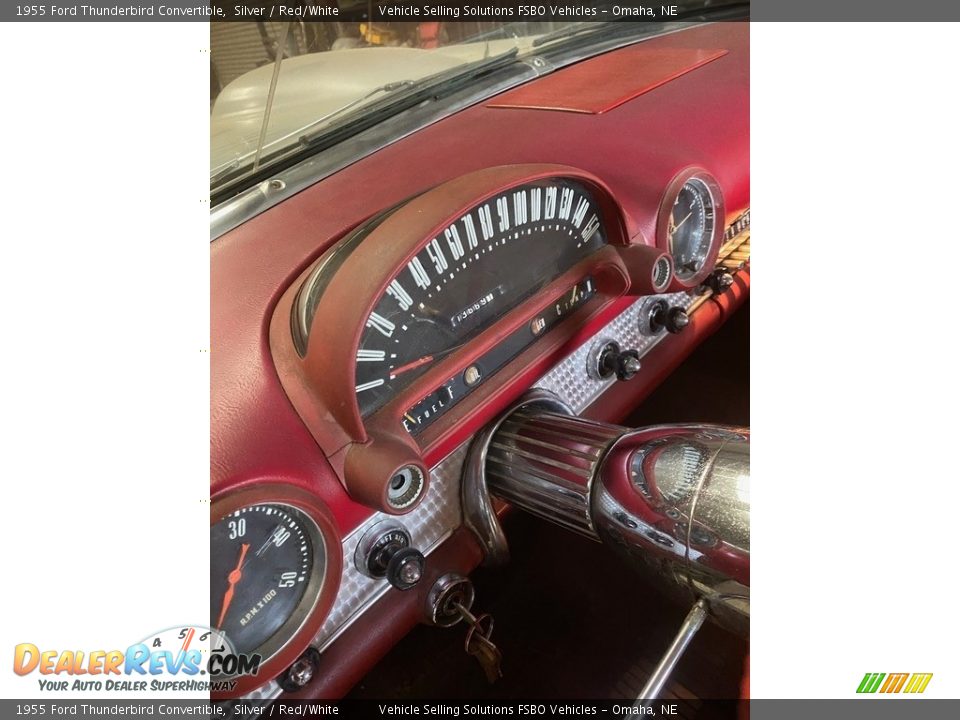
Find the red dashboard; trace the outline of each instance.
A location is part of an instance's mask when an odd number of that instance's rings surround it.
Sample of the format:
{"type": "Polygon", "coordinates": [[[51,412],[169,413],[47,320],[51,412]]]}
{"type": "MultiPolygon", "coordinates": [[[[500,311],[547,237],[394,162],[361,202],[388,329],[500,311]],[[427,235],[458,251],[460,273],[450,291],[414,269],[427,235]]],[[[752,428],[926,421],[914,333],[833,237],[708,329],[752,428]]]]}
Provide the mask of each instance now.
{"type": "MultiPolygon", "coordinates": [[[[675,32],[581,62],[448,117],[360,159],[219,237],[211,246],[211,521],[215,524],[243,498],[295,505],[316,522],[327,550],[326,581],[292,642],[271,657],[265,675],[276,675],[299,656],[315,636],[321,670],[301,696],[341,696],[415,623],[423,619],[423,595],[433,580],[447,572],[467,573],[481,561],[480,549],[453,509],[446,531],[422,530],[428,557],[425,581],[409,592],[356,585],[347,575],[354,549],[346,540],[378,514],[417,517],[418,528],[433,521],[427,505],[443,505],[447,476],[438,471],[475,434],[560,363],[588,345],[645,295],[694,293],[714,266],[725,232],[749,210],[749,29],[747,23],[718,23],[675,32]],[[511,305],[446,355],[421,370],[414,358],[415,377],[365,412],[363,390],[380,388],[400,374],[359,376],[387,351],[364,334],[370,327],[391,338],[379,304],[390,296],[407,311],[424,262],[434,257],[429,244],[452,226],[472,234],[472,217],[482,222],[484,204],[509,198],[515,226],[538,206],[541,188],[571,186],[596,215],[595,237],[587,234],[590,213],[568,210],[583,243],[596,241],[525,294],[502,292],[511,305]],[[687,271],[670,263],[670,284],[658,284],[656,261],[671,255],[665,241],[672,205],[691,182],[711,198],[710,245],[687,271]],[[323,285],[325,300],[312,304],[297,338],[296,309],[336,247],[357,246],[323,285]],[[458,380],[509,338],[532,326],[534,330],[476,390],[458,380]],[[409,501],[392,503],[388,482],[405,468],[420,476],[422,486],[409,501]],[[327,617],[338,591],[368,594],[334,622],[327,617]],[[422,403],[443,389],[456,404],[433,419],[422,403]],[[572,288],[576,302],[562,308],[554,301],[572,288]],[[573,108],[544,100],[565,94],[573,108]],[[632,73],[645,57],[658,60],[652,66],[632,73]],[[541,315],[556,305],[556,318],[541,315]]],[[[591,397],[580,414],[609,422],[620,420],[744,300],[749,290],[749,265],[736,272],[733,285],[689,305],[689,327],[649,346],[637,377],[591,397]]],[[[457,306],[443,318],[457,326],[475,311],[457,306]]],[[[460,236],[446,236],[457,260],[460,236]]]]}

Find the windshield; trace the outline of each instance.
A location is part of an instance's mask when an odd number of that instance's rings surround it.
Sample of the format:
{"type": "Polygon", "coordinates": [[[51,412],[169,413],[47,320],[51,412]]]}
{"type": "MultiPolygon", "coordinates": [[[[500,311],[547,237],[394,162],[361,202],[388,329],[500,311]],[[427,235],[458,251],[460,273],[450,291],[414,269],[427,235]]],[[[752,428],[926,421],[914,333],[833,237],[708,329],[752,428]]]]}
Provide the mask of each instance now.
{"type": "Polygon", "coordinates": [[[304,132],[343,123],[350,113],[382,95],[406,91],[418,80],[453,71],[459,67],[511,51],[530,52],[534,38],[572,24],[552,22],[532,23],[294,23],[256,22],[211,24],[211,180],[243,163],[252,162],[263,132],[262,156],[296,143],[304,132]],[[272,83],[274,96],[264,134],[263,124],[272,83]],[[281,42],[284,52],[277,77],[275,61],[281,42]]]}
{"type": "MultiPolygon", "coordinates": [[[[609,35],[605,26],[649,25],[654,23],[561,21],[515,22],[366,22],[368,2],[357,3],[356,22],[211,22],[211,189],[240,182],[280,159],[293,157],[335,134],[363,129],[415,103],[440,97],[436,90],[455,81],[458,87],[480,81],[495,69],[563,44],[601,42],[609,35]]],[[[352,18],[348,3],[340,2],[340,17],[352,18]]],[[[701,7],[712,5],[711,0],[693,1],[701,7]]]]}

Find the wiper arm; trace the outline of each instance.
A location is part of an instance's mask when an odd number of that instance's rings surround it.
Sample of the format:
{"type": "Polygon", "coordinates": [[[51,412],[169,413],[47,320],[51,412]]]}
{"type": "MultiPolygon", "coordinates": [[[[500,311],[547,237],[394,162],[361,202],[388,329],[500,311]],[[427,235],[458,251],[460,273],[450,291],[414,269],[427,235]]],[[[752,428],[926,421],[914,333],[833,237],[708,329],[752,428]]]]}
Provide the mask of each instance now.
{"type": "Polygon", "coordinates": [[[333,119],[341,116],[353,108],[363,103],[372,97],[382,93],[391,93],[405,87],[414,87],[418,82],[411,80],[402,80],[384,84],[373,89],[363,96],[351,101],[339,108],[319,118],[301,129],[300,143],[304,143],[305,138],[309,138],[311,129],[327,123],[333,119]]]}

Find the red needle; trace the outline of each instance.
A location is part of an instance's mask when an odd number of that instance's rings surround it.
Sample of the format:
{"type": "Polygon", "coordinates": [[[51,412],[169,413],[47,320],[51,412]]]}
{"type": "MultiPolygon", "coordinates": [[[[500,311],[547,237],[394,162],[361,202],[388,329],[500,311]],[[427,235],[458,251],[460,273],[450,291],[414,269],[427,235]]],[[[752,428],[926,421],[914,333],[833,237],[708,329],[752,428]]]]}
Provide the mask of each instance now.
{"type": "Polygon", "coordinates": [[[391,377],[395,377],[403,373],[417,368],[434,360],[434,355],[427,355],[416,360],[391,370],[391,377]]]}
{"type": "Polygon", "coordinates": [[[459,344],[420,358],[394,369],[390,371],[390,375],[391,379],[405,372],[415,369],[447,355],[462,347],[466,343],[459,344]]]}
{"type": "Polygon", "coordinates": [[[241,551],[236,568],[229,573],[228,578],[228,587],[223,598],[221,612],[216,627],[221,628],[228,609],[232,601],[234,593],[234,586],[238,583],[242,576],[241,569],[245,556],[250,544],[242,544],[241,551]]]}

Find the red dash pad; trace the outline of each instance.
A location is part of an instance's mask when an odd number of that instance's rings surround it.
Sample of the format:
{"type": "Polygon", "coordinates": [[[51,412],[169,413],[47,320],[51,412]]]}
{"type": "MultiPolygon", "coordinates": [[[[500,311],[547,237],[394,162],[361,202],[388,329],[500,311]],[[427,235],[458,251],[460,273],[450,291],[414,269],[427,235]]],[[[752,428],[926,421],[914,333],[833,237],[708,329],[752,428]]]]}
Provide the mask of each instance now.
{"type": "Polygon", "coordinates": [[[641,44],[622,50],[612,52],[594,59],[590,62],[577,64],[505,93],[486,105],[491,108],[537,109],[590,114],[601,114],[727,54],[727,49],[648,48],[641,44]]]}

